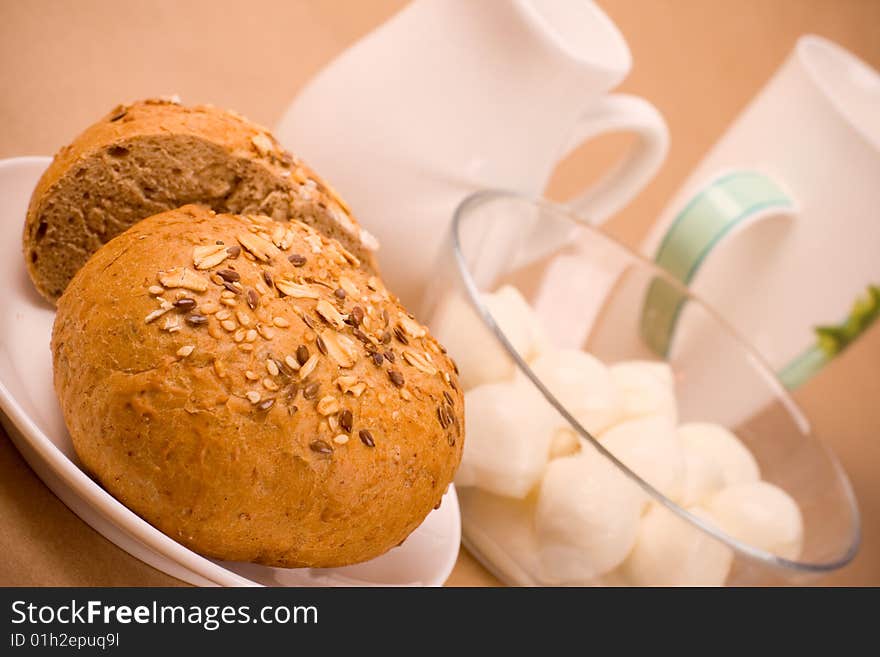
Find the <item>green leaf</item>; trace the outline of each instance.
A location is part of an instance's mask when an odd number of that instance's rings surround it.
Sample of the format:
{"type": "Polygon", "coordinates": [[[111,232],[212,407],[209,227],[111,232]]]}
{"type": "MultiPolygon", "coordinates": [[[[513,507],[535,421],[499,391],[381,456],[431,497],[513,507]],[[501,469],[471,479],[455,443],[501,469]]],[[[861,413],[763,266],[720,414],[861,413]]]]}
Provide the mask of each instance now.
{"type": "Polygon", "coordinates": [[[874,322],[880,314],[880,287],[872,284],[868,286],[866,293],[855,300],[851,311],[845,321],[838,325],[818,326],[814,328],[817,338],[818,347],[829,357],[838,354],[850,344],[874,322]]]}

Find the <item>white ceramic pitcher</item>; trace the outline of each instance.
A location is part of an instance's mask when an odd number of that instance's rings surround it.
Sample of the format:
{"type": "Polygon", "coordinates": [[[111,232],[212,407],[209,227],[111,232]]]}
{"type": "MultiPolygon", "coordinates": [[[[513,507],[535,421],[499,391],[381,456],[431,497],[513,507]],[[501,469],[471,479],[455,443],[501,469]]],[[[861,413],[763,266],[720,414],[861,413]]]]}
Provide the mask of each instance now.
{"type": "Polygon", "coordinates": [[[275,131],[281,141],[320,171],[340,191],[361,221],[381,242],[379,257],[386,281],[408,303],[417,304],[458,201],[480,188],[502,188],[540,196],[556,164],[583,141],[608,131],[634,131],[641,139],[624,160],[572,203],[586,218],[599,223],[626,204],[655,174],[667,152],[668,135],[664,120],[653,106],[637,97],[607,93],[628,74],[632,57],[619,30],[597,6],[585,0],[416,0],[341,55],[311,81],[289,107],[275,131]]]}

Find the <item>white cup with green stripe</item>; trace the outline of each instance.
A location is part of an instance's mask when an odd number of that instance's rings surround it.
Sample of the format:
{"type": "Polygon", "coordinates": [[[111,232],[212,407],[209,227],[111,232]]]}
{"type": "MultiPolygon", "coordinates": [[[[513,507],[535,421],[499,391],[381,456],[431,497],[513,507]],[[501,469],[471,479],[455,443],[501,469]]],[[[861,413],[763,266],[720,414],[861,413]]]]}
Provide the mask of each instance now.
{"type": "MultiPolygon", "coordinates": [[[[653,256],[654,261],[684,284],[693,287],[707,287],[706,277],[714,274],[717,279],[714,284],[710,280],[707,286],[730,305],[732,295],[718,288],[726,282],[733,283],[738,279],[737,268],[748,269],[747,262],[736,263],[736,256],[729,253],[730,244],[749,244],[749,250],[767,245],[766,240],[744,238],[749,229],[757,233],[761,224],[775,224],[777,232],[785,229],[785,224],[796,219],[797,203],[783,187],[769,176],[754,170],[741,169],[723,172],[715,177],[684,204],[662,236],[653,256]]],[[[644,312],[645,336],[658,354],[667,354],[673,339],[684,299],[682,294],[658,279],[648,290],[644,312]]],[[[741,312],[743,303],[739,301],[731,311],[741,312]]]]}
{"type": "MultiPolygon", "coordinates": [[[[806,381],[861,334],[880,312],[880,74],[846,50],[821,36],[802,36],[784,63],[714,145],[664,211],[643,246],[643,253],[683,282],[718,311],[730,325],[766,359],[786,386],[793,389],[806,381]]],[[[661,354],[682,331],[696,336],[700,327],[686,326],[679,312],[680,298],[660,282],[646,296],[644,312],[652,317],[650,341],[661,354]]]]}
{"type": "MultiPolygon", "coordinates": [[[[675,216],[659,243],[653,256],[654,261],[697,293],[715,304],[732,324],[747,331],[761,319],[753,313],[765,312],[764,330],[745,337],[763,347],[762,352],[777,369],[780,380],[790,389],[800,386],[859,336],[880,314],[880,286],[869,283],[859,291],[847,315],[838,322],[814,325],[812,340],[803,344],[794,343],[784,334],[773,330],[772,325],[783,326],[790,320],[785,298],[778,299],[777,312],[767,310],[768,298],[762,292],[762,281],[781,275],[773,266],[774,251],[786,247],[786,234],[795,230],[800,210],[797,202],[783,185],[768,175],[755,170],[741,169],[721,173],[690,199],[675,216]]],[[[659,279],[648,289],[643,312],[644,336],[658,354],[667,354],[679,323],[680,310],[685,301],[681,293],[659,279]]],[[[808,266],[822,267],[821,261],[816,260],[808,266]]],[[[814,308],[820,315],[824,309],[814,308]]]]}

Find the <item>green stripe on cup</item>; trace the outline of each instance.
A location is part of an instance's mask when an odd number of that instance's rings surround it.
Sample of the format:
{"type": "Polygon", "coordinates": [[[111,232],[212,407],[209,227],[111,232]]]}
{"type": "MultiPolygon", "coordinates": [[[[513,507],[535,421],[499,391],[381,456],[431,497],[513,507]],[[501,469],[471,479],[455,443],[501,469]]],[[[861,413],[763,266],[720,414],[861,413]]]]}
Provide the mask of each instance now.
{"type": "MultiPolygon", "coordinates": [[[[688,285],[709,253],[734,228],[775,210],[793,211],[795,204],[776,183],[761,173],[747,170],[740,170],[723,175],[701,190],[676,216],[655,255],[654,262],[684,284],[688,285]]],[[[658,276],[651,284],[647,292],[641,319],[641,332],[649,347],[662,358],[667,356],[677,321],[687,296],[658,276]]]]}

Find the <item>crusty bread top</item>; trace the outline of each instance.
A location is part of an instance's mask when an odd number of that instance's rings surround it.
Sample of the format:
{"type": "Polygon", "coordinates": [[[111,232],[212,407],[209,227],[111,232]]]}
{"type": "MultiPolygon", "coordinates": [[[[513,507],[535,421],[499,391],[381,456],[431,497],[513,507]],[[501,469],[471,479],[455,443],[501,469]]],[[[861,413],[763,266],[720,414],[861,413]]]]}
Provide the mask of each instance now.
{"type": "MultiPolygon", "coordinates": [[[[279,220],[291,218],[308,220],[307,216],[320,213],[325,226],[315,225],[323,232],[340,240],[374,272],[377,268],[370,252],[379,248],[375,238],[361,227],[346,204],[331,187],[303,162],[282,148],[268,130],[249,121],[234,112],[221,110],[209,105],[187,107],[173,101],[145,100],[117,107],[82,133],[69,145],[61,148],[35,188],[30,202],[24,234],[25,255],[30,274],[41,293],[51,300],[57,299],[58,293],[47,284],[53,273],[52,268],[65,269],[64,257],[54,263],[52,250],[71,252],[57,255],[75,258],[77,269],[95,248],[131,225],[133,217],[112,216],[102,222],[96,238],[80,243],[71,231],[89,227],[88,217],[78,217],[71,227],[64,224],[73,215],[84,215],[98,203],[94,196],[107,196],[106,189],[76,190],[75,198],[58,198],[65,195],[71,196],[75,179],[86,173],[90,162],[102,162],[101,157],[106,154],[124,153],[138,139],[172,136],[217,146],[223,149],[231,161],[242,160],[258,163],[270,180],[283,181],[298,204],[310,206],[305,210],[299,207],[274,218],[279,220]],[[72,211],[51,221],[47,217],[63,203],[71,205],[72,211]],[[40,242],[49,230],[50,253],[40,253],[40,242]],[[52,231],[61,233],[62,237],[52,240],[52,231]]],[[[173,204],[173,197],[162,201],[148,213],[134,220],[190,202],[213,203],[213,198],[194,198],[190,195],[173,204]]],[[[144,182],[122,178],[108,184],[140,189],[144,182]]],[[[113,209],[98,204],[99,211],[113,213],[113,209]]],[[[240,211],[245,208],[229,208],[220,206],[214,209],[240,211]]],[[[174,165],[186,169],[186,162],[174,165]]],[[[74,271],[65,272],[67,281],[74,271]]]]}
{"type": "Polygon", "coordinates": [[[52,342],[56,390],[79,458],[112,494],[163,531],[205,555],[286,566],[335,566],[373,558],[402,541],[438,502],[451,480],[463,446],[463,396],[456,383],[455,366],[428,331],[403,309],[378,278],[359,268],[355,256],[301,222],[277,223],[266,218],[223,215],[195,205],[147,218],[101,248],[76,275],[59,301],[52,342]]]}

